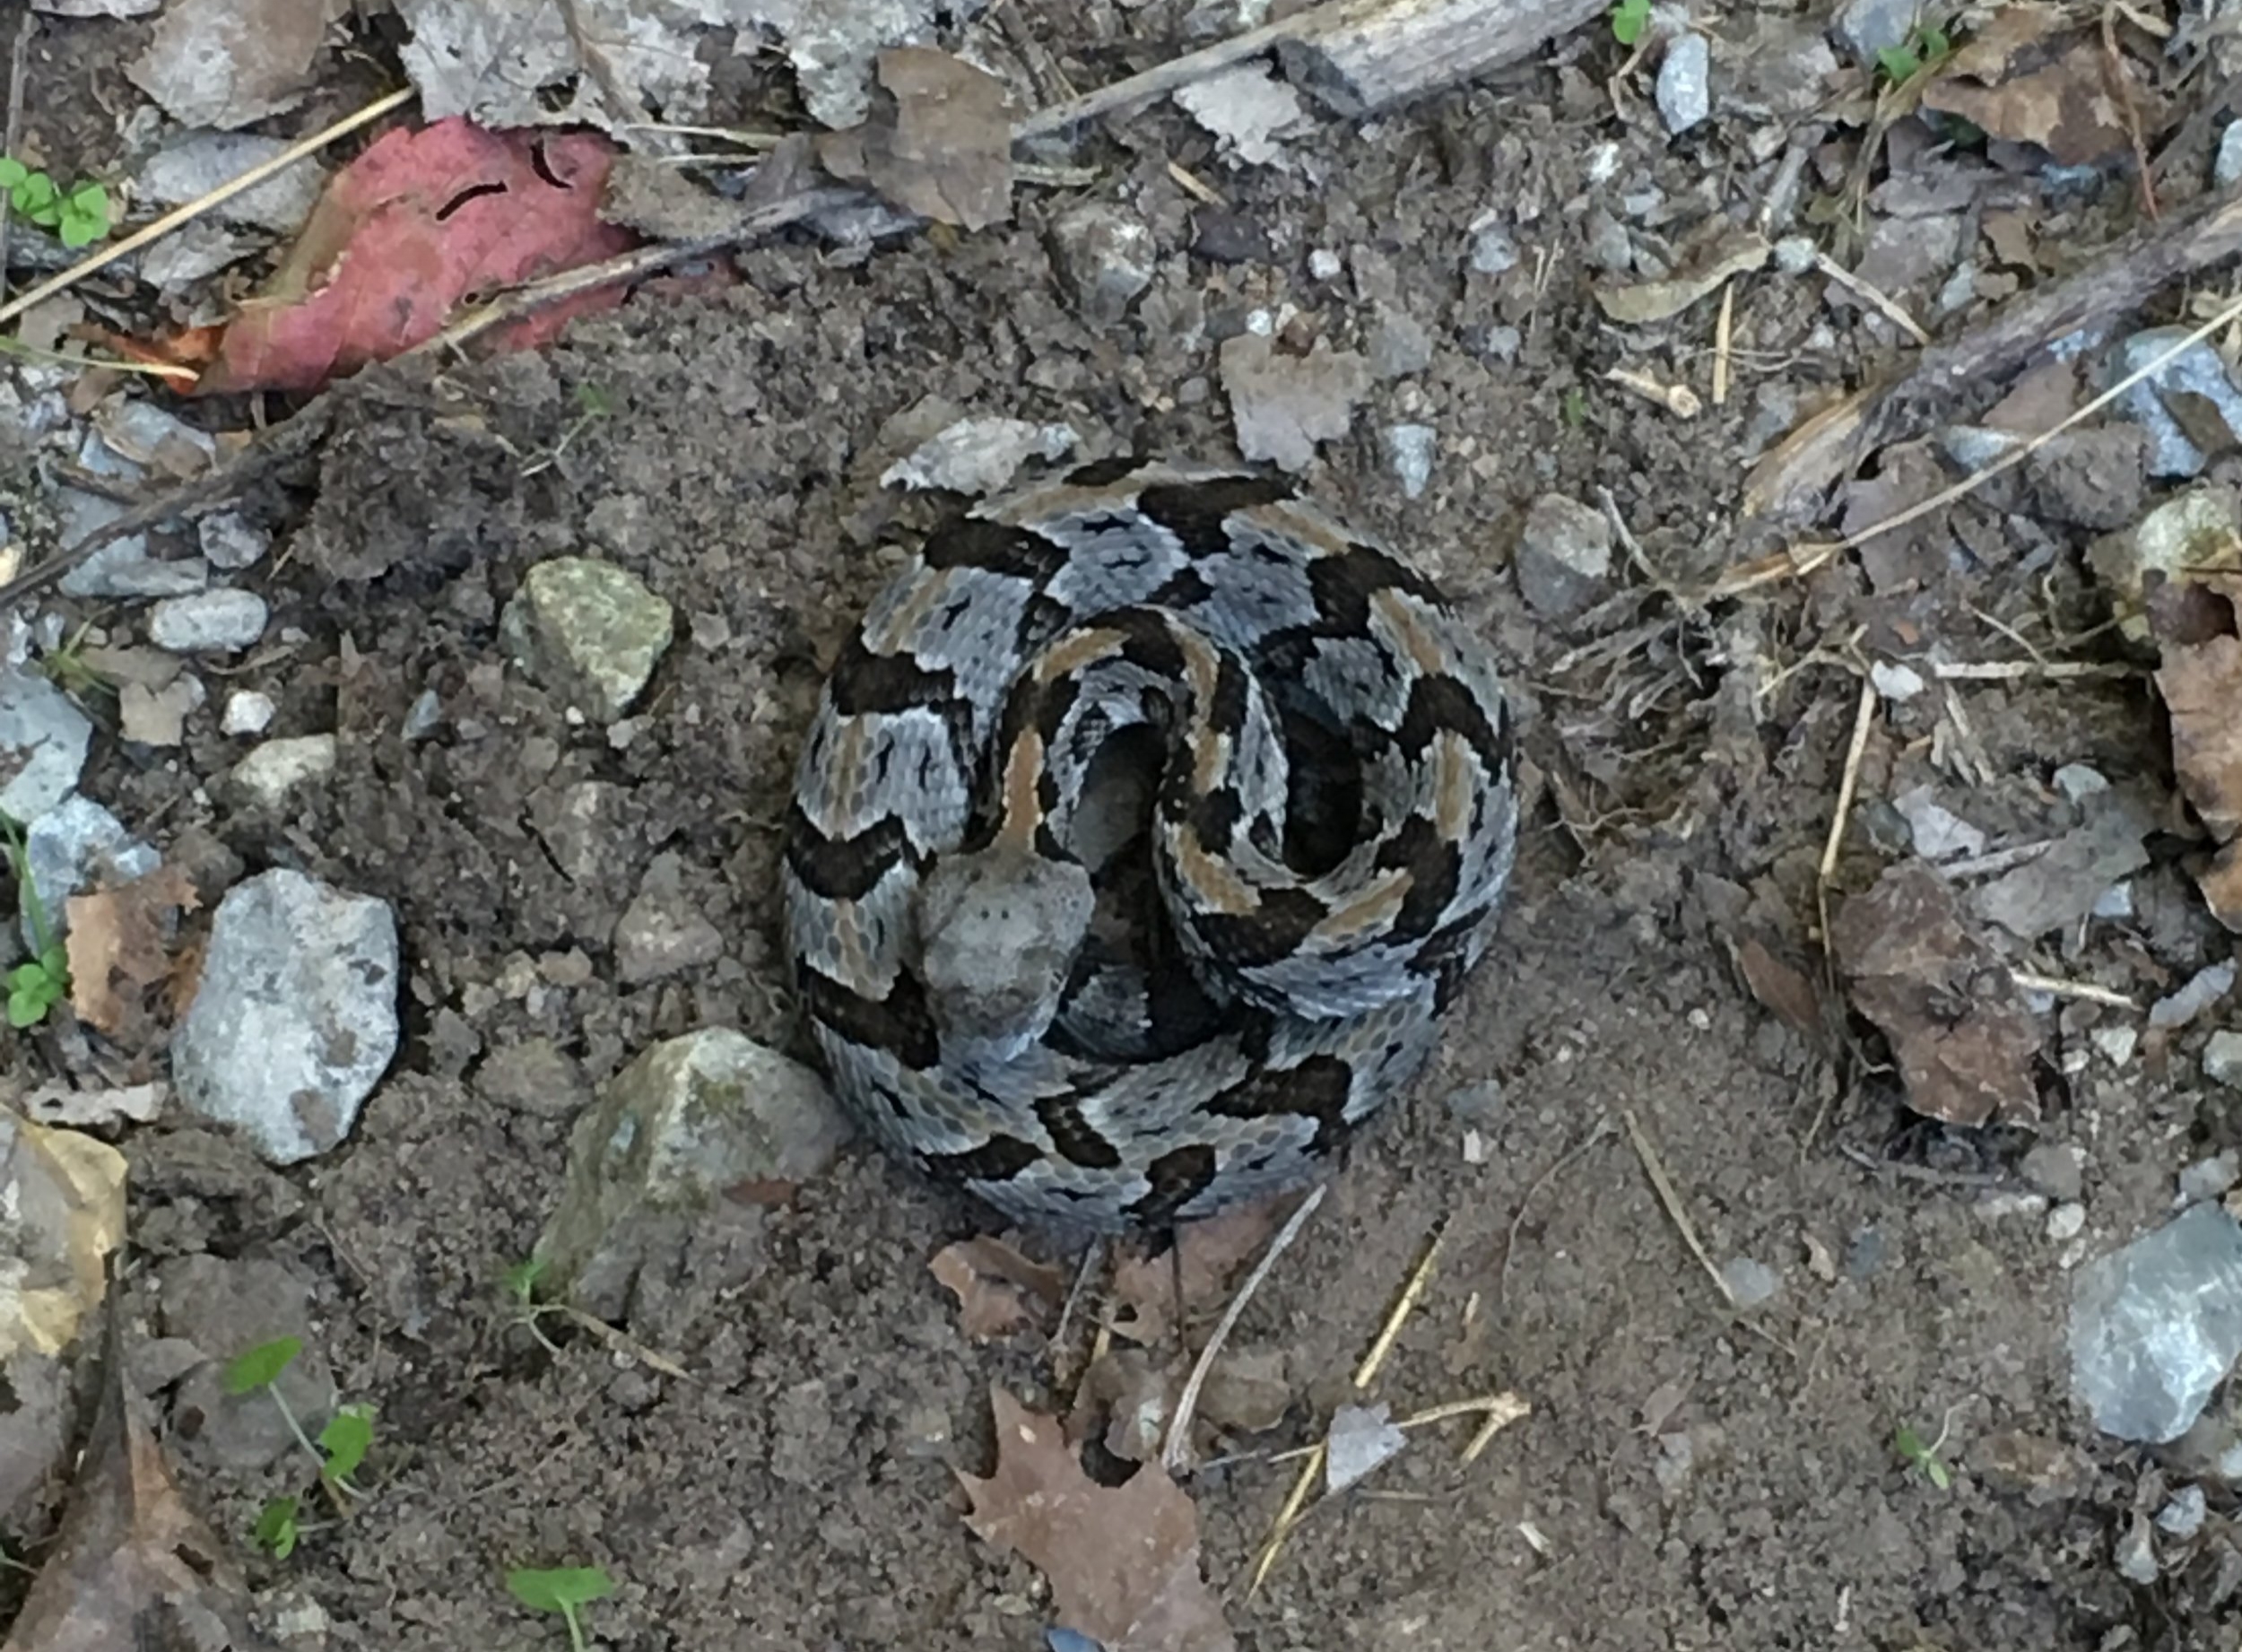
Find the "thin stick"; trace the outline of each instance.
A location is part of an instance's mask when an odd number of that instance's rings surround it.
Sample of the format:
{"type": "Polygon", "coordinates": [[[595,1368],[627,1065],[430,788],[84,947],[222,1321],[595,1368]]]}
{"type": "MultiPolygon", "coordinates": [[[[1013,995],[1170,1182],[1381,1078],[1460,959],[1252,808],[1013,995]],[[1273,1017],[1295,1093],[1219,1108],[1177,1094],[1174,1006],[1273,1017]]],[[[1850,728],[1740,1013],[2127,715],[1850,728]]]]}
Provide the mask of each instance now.
{"type": "Polygon", "coordinates": [[[2008,450],[1966,479],[1839,540],[1810,543],[1733,570],[1708,588],[1708,598],[1738,596],[1757,587],[1814,572],[1842,553],[1967,498],[2052,440],[2102,410],[2188,351],[2242,317],[2242,298],[2237,298],[2189,334],[2046,430],[2008,450]]]}
{"type": "Polygon", "coordinates": [[[1821,273],[1874,308],[1912,336],[1919,345],[1927,346],[1933,342],[1930,335],[1898,302],[1823,253],[1816,251],[1816,266],[1821,273]]]}
{"type": "Polygon", "coordinates": [[[107,246],[0,307],[0,326],[13,319],[36,304],[76,283],[119,258],[151,244],[225,201],[256,186],[297,161],[403,107],[418,95],[413,88],[404,88],[383,97],[202,196],[166,213],[130,235],[107,246]]]}
{"type": "Polygon", "coordinates": [[[1445,1222],[1435,1229],[1422,1256],[1378,1334],[1353,1376],[1353,1386],[1359,1392],[1369,1388],[1390,1352],[1403,1327],[1429,1285],[1445,1239],[1445,1222]]]}
{"type": "Polygon", "coordinates": [[[1630,1139],[1664,1206],[1683,1239],[1688,1248],[1732,1309],[1737,1307],[1732,1288],[1711,1259],[1696,1231],[1662,1161],[1641,1128],[1632,1109],[1623,1109],[1621,1116],[1630,1139]]]}
{"type": "MultiPolygon", "coordinates": [[[[1532,1413],[1532,1404],[1514,1391],[1507,1390],[1497,1394],[1442,1402],[1395,1422],[1393,1427],[1407,1431],[1465,1415],[1499,1416],[1503,1426],[1532,1413]]],[[[1264,1457],[1238,1457],[1230,1461],[1257,1461],[1273,1465],[1313,1457],[1327,1448],[1317,1443],[1277,1452],[1264,1457]]]]}
{"type": "Polygon", "coordinates": [[[1508,1282],[1519,1232],[1534,1200],[1556,1176],[1608,1135],[1612,1127],[1609,1117],[1600,1117],[1586,1138],[1573,1148],[1561,1154],[1526,1191],[1509,1229],[1499,1276],[1498,1302],[1507,1308],[1508,1282]]]}
{"type": "Polygon", "coordinates": [[[2110,1007],[2136,1012],[2141,1008],[2136,1002],[2124,994],[2090,983],[2076,982],[2011,967],[2009,973],[2016,985],[2027,990],[2037,990],[2055,996],[2096,1003],[2110,1007]]]}
{"type": "Polygon", "coordinates": [[[1711,398],[1714,407],[1725,406],[1729,395],[1733,340],[1733,319],[1736,283],[1733,279],[1724,284],[1721,302],[1716,319],[1711,387],[1711,398]]]}
{"type": "Polygon", "coordinates": [[[1860,683],[1860,692],[1838,796],[1818,868],[1818,882],[1825,888],[1832,882],[1855,796],[1865,748],[1873,726],[1877,697],[1873,683],[1864,676],[1860,683]]]}
{"type": "Polygon", "coordinates": [[[2120,678],[2150,674],[2148,667],[2116,662],[2000,661],[1993,662],[1932,662],[1932,676],[1943,681],[2006,681],[2029,678],[2055,680],[2120,678]]]}
{"type": "Polygon", "coordinates": [[[1015,142],[1049,136],[1071,126],[1099,116],[1139,107],[1256,56],[1282,41],[1312,34],[1321,26],[1358,8],[1345,0],[1332,0],[1331,4],[1246,31],[1033,114],[1013,126],[1015,142]]]}
{"type": "MultiPolygon", "coordinates": [[[[4,136],[0,136],[0,153],[13,156],[19,149],[23,115],[24,92],[29,48],[39,20],[36,13],[27,11],[16,31],[12,51],[7,93],[7,113],[4,136]]],[[[0,300],[5,299],[7,285],[7,251],[13,199],[12,191],[0,191],[0,300]]]]}
{"type": "Polygon", "coordinates": [[[1300,1204],[1276,1235],[1229,1305],[1197,1359],[1183,1389],[1162,1450],[1162,1463],[1172,1473],[1180,1469],[1187,1454],[1189,1429],[1202,1390],[1214,1360],[1253,1296],[1264,1283],[1278,1257],[1293,1243],[1325,1195],[1327,1185],[1317,1185],[1300,1204]]]}
{"type": "Polygon", "coordinates": [[[1320,1441],[1311,1448],[1294,1483],[1272,1524],[1271,1531],[1260,1551],[1247,1591],[1247,1598],[1252,1599],[1264,1583],[1286,1539],[1298,1523],[1327,1457],[1327,1445],[1320,1441]]]}

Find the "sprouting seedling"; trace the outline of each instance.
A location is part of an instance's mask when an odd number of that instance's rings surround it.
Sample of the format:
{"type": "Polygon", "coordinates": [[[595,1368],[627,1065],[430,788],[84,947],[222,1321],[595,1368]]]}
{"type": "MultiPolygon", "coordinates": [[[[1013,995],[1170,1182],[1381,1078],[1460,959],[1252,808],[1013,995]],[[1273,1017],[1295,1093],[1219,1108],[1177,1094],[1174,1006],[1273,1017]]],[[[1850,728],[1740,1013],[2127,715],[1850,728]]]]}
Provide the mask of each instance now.
{"type": "Polygon", "coordinates": [[[578,383],[573,393],[579,411],[559,436],[550,452],[526,466],[522,474],[526,478],[552,467],[579,436],[595,422],[611,415],[615,408],[613,399],[598,386],[588,383],[578,383]]]}
{"type": "Polygon", "coordinates": [[[585,1652],[587,1645],[580,1614],[586,1604],[613,1594],[613,1579],[600,1567],[545,1569],[515,1569],[507,1573],[507,1586],[517,1600],[532,1610],[556,1613],[563,1618],[569,1634],[571,1652],[585,1652]]]}
{"type": "Polygon", "coordinates": [[[1876,54],[1878,67],[1893,85],[1902,85],[1929,67],[1934,67],[1952,53],[1951,40],[1944,30],[1934,26],[1918,25],[1898,45],[1880,48],[1876,54]]]}
{"type": "MultiPolygon", "coordinates": [[[[226,1368],[223,1383],[228,1393],[239,1396],[263,1388],[271,1398],[296,1440],[317,1466],[320,1485],[339,1516],[348,1516],[352,1500],[363,1495],[350,1478],[362,1465],[373,1441],[374,1408],[362,1403],[339,1406],[321,1430],[316,1443],[307,1433],[278,1385],[279,1378],[302,1352],[300,1338],[283,1336],[256,1346],[237,1356],[226,1368]]],[[[253,1531],[254,1540],[278,1559],[287,1559],[301,1535],[300,1499],[289,1494],[270,1499],[261,1511],[253,1531]]]]}
{"type": "Polygon", "coordinates": [[[7,190],[12,209],[39,226],[55,230],[66,248],[78,248],[106,237],[113,225],[113,213],[106,189],[97,182],[82,181],[65,191],[47,172],[31,169],[13,156],[0,155],[0,189],[7,190]]]}
{"type": "Polygon", "coordinates": [[[114,684],[85,657],[86,642],[92,622],[87,620],[57,648],[42,658],[41,670],[57,687],[81,700],[100,693],[114,693],[114,684]]]}
{"type": "Polygon", "coordinates": [[[1899,1454],[1899,1461],[1923,1472],[1925,1479],[1942,1491],[1953,1484],[1953,1478],[1940,1454],[1940,1448],[1946,1444],[1946,1431],[1942,1427],[1938,1438],[1926,1446],[1921,1435],[1902,1422],[1899,1431],[1892,1435],[1892,1450],[1899,1454]]]}
{"type": "Polygon", "coordinates": [[[1633,48],[1640,39],[1649,22],[1651,14],[1651,0],[1617,0],[1611,13],[1611,28],[1614,39],[1621,47],[1633,48]]]}
{"type": "Polygon", "coordinates": [[[13,818],[0,813],[0,836],[4,838],[7,864],[16,881],[19,905],[30,922],[35,956],[10,969],[5,978],[8,1025],[21,1031],[41,1022],[53,1006],[69,996],[70,979],[66,950],[53,933],[30,871],[21,827],[13,818]]]}
{"type": "Polygon", "coordinates": [[[548,1265],[545,1258],[533,1256],[508,1266],[502,1275],[504,1286],[515,1307],[515,1322],[527,1330],[548,1352],[559,1357],[561,1349],[542,1330],[539,1321],[549,1314],[567,1312],[561,1304],[540,1301],[535,1292],[548,1265]]]}

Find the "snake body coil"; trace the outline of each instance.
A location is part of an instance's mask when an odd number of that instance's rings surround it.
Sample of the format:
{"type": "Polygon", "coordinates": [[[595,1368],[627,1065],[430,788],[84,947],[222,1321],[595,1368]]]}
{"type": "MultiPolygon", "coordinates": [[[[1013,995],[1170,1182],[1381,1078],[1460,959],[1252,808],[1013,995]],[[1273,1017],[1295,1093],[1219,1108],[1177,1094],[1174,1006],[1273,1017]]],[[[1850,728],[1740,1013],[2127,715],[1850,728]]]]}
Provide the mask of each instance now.
{"type": "Polygon", "coordinates": [[[1492,661],[1421,574],[1301,500],[1283,480],[1200,467],[1099,464],[989,504],[934,536],[873,603],[832,668],[798,769],[785,848],[784,901],[799,992],[846,1107],[885,1147],[1018,1220],[1106,1230],[1162,1226],[1312,1179],[1362,1121],[1412,1078],[1434,1047],[1438,1016],[1486,947],[1515,852],[1512,726],[1492,661]]]}

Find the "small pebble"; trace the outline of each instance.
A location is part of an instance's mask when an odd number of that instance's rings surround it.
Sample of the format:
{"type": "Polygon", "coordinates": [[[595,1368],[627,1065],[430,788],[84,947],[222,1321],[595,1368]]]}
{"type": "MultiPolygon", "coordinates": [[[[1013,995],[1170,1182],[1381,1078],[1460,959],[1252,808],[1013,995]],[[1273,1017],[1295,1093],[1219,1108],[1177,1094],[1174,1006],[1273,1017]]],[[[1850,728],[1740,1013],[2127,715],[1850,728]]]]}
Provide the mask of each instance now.
{"type": "Polygon", "coordinates": [[[1343,265],[1337,254],[1326,248],[1318,248],[1309,254],[1308,265],[1311,275],[1317,280],[1327,281],[1335,279],[1342,272],[1343,265]]]}
{"type": "Polygon", "coordinates": [[[189,595],[169,597],[155,603],[149,614],[149,639],[158,647],[175,653],[214,651],[235,652],[253,645],[262,637],[271,616],[265,601],[252,592],[220,587],[189,595]]]}
{"type": "Polygon", "coordinates": [[[2024,1154],[2020,1168],[2024,1178],[2035,1189],[2060,1201],[2076,1201],[2082,1191],[2084,1154],[2075,1144],[2042,1141],[2024,1154]]]}
{"type": "Polygon", "coordinates": [[[235,571],[254,565],[264,558],[271,547],[271,535],[250,523],[238,512],[222,511],[205,516],[197,526],[198,543],[204,557],[213,567],[235,571]]]}
{"type": "Polygon", "coordinates": [[[2214,161],[2213,175],[2215,183],[2219,188],[2230,188],[2242,180],[2242,119],[2229,123],[2223,130],[2214,161]]]}
{"type": "Polygon", "coordinates": [[[268,740],[252,749],[234,767],[230,779],[251,804],[266,808],[277,807],[296,787],[332,774],[338,760],[338,741],[333,734],[268,740]]]}
{"type": "Polygon", "coordinates": [[[1816,266],[1819,254],[1817,244],[1812,236],[1797,235],[1785,238],[1776,243],[1773,250],[1775,262],[1778,270],[1786,274],[1799,275],[1816,266]]]}
{"type": "Polygon", "coordinates": [[[1872,664],[1870,671],[1871,681],[1877,692],[1887,700],[1904,701],[1912,699],[1923,692],[1926,685],[1922,676],[1909,666],[1898,663],[1879,661],[1872,664]]]}
{"type": "Polygon", "coordinates": [[[2152,1029],[2171,1029],[2184,1026],[2227,996],[2236,981],[2237,965],[2229,961],[2203,968],[2175,992],[2157,1001],[2151,1008],[2148,1022],[2152,1029]]]}
{"type": "Polygon", "coordinates": [[[2131,1526],[2115,1545],[2113,1560],[2118,1572],[2129,1581],[2146,1587],[2158,1581],[2159,1572],[2149,1525],[2137,1516],[2131,1526]]]}
{"type": "Polygon", "coordinates": [[[401,730],[402,737],[409,742],[424,738],[434,732],[441,721],[441,700],[436,690],[432,688],[423,691],[408,710],[401,730]]]}
{"type": "Polygon", "coordinates": [[[2212,1035],[2206,1045],[2203,1060],[2203,1072],[2210,1079],[2230,1088],[2242,1089],[2242,1032],[2221,1029],[2212,1035]]]}
{"type": "Polygon", "coordinates": [[[1721,1268],[1721,1277],[1734,1305],[1739,1308],[1757,1307],[1773,1299],[1779,1290],[1779,1276],[1768,1265],[1749,1257],[1735,1257],[1721,1268]]]}
{"type": "Polygon", "coordinates": [[[2137,1030],[2128,1025],[2097,1028],[2090,1036],[2106,1058],[2115,1066],[2123,1067],[2130,1061],[2137,1047],[2140,1036],[2137,1030]]]}
{"type": "Polygon", "coordinates": [[[2173,1495],[2156,1517],[2156,1526],[2171,1536],[2185,1541],[2196,1535],[2203,1526],[2207,1512],[2206,1496],[2201,1486],[2192,1484],[2182,1488],[2173,1495]]]}
{"type": "Polygon", "coordinates": [[[1669,132],[1677,136],[1704,121],[1710,114],[1710,48],[1705,35],[1689,30],[1673,39],[1666,49],[1655,86],[1655,100],[1669,132]]]}
{"type": "Polygon", "coordinates": [[[269,696],[256,691],[239,691],[230,697],[222,717],[222,731],[228,735],[242,735],[260,734],[272,724],[277,707],[269,696]]]}
{"type": "Polygon", "coordinates": [[[2111,789],[2108,780],[2096,769],[2085,765],[2073,763],[2060,766],[2051,777],[2056,788],[2070,803],[2077,804],[2090,796],[2107,793],[2111,789]]]}
{"type": "Polygon", "coordinates": [[[1612,526],[1601,511],[1562,494],[1542,495],[1529,510],[1515,558],[1515,570],[1520,591],[1528,605],[1545,617],[1562,620],[1579,614],[1606,593],[1612,570],[1612,526]]]}
{"type": "Polygon", "coordinates": [[[1518,265],[1520,255],[1516,240],[1508,230],[1499,224],[1489,224],[1475,230],[1472,243],[1469,260],[1471,271],[1483,275],[1498,275],[1505,273],[1518,265]]]}
{"type": "Polygon", "coordinates": [[[2177,1193],[2183,1202],[2191,1204],[2220,1198],[2242,1178],[2242,1154],[2232,1148],[2185,1167],[2177,1176],[2177,1193]]]}
{"type": "Polygon", "coordinates": [[[2082,1204],[2075,1203],[2064,1203],[2056,1205],[2048,1212],[2046,1223],[2046,1237],[2053,1242],[2063,1243],[2077,1236],[2085,1225],[2086,1213],[2082,1204]]]}
{"type": "Polygon", "coordinates": [[[1431,425],[1403,423],[1386,427],[1380,435],[1387,463],[1399,481],[1404,498],[1414,500],[1421,496],[1429,483],[1436,449],[1437,433],[1431,425]]]}

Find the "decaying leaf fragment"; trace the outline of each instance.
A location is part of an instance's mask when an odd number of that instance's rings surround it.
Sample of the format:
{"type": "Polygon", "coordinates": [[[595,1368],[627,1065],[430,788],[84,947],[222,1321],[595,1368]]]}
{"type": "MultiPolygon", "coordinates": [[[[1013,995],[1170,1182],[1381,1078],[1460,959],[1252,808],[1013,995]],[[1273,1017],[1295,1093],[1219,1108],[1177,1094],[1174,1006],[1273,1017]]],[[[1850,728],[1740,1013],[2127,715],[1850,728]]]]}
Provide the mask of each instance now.
{"type": "Polygon", "coordinates": [[[1021,1329],[1038,1314],[1056,1307],[1063,1298],[1066,1282],[1058,1270],[1033,1261],[1007,1242],[985,1234],[946,1246],[931,1259],[929,1268],[935,1279],[959,1299],[960,1327],[976,1342],[986,1342],[1021,1329]]]}
{"type": "Polygon", "coordinates": [[[1012,138],[1003,82],[960,58],[925,48],[901,47],[882,51],[877,59],[877,95],[865,122],[820,139],[819,156],[836,177],[868,185],[893,204],[934,221],[978,230],[1011,215],[1012,138]]]}
{"type": "Polygon", "coordinates": [[[166,865],[129,883],[69,899],[66,945],[71,972],[73,1007],[82,1020],[131,1048],[152,1043],[156,1022],[149,1003],[152,989],[170,984],[176,969],[173,954],[176,916],[200,904],[191,880],[177,865],[166,865]]]}
{"type": "Polygon", "coordinates": [[[2198,874],[2198,883],[2213,914],[2229,929],[2242,932],[2242,636],[2236,635],[2237,603],[2242,603],[2242,578],[2216,575],[2188,586],[2189,601],[2151,606],[2161,650],[2155,679],[2169,716],[2174,767],[2182,791],[2220,848],[2210,865],[2198,874]],[[2217,616],[2211,625],[2200,622],[2203,613],[2217,616]]]}
{"type": "Polygon", "coordinates": [[[243,1622],[246,1587],[223,1546],[179,1494],[152,1432],[136,1413],[127,1384],[113,1302],[100,1404],[64,1526],[0,1652],[117,1652],[137,1648],[192,1648],[196,1652],[260,1652],[268,1643],[248,1635],[243,1622]]]}
{"type": "Polygon", "coordinates": [[[98,1308],[104,1292],[107,1258],[122,1239],[125,1225],[126,1161],[115,1148],[80,1132],[43,1126],[0,1108],[0,1369],[20,1352],[57,1356],[75,1340],[85,1317],[98,1308]]]}
{"type": "Polygon", "coordinates": [[[2073,27],[2067,8],[2035,3],[2007,6],[1991,19],[1921,91],[1922,107],[1964,118],[1994,136],[2044,147],[2061,166],[2090,165],[2127,151],[2133,142],[2126,117],[2127,101],[2145,130],[2155,131],[2160,121],[2154,93],[2123,55],[2108,52],[2097,29],[2073,27]],[[2125,76],[2124,102],[2112,92],[2112,74],[2125,76]]]}
{"type": "Polygon", "coordinates": [[[1847,901],[1831,927],[1832,948],[1850,981],[1855,1005],[1889,1037],[1906,1085],[1907,1104],[1917,1112],[1964,1127],[1993,1122],[2033,1122],[2040,1112],[2033,1066],[2040,1038],[2013,981],[1984,939],[1972,929],[1950,884],[1917,861],[1888,868],[1873,889],[1847,901]]]}
{"type": "Polygon", "coordinates": [[[1236,1644],[1215,1595],[1201,1576],[1195,1507],[1156,1464],[1146,1463],[1121,1487],[1102,1487],[1085,1474],[1058,1419],[1031,1413],[999,1387],[991,1393],[998,1457],[989,1477],[958,1476],[974,1504],[967,1523],[991,1544],[1021,1553],[1048,1578],[1059,1623],[1097,1641],[1108,1652],[1230,1652],[1236,1644]]]}

